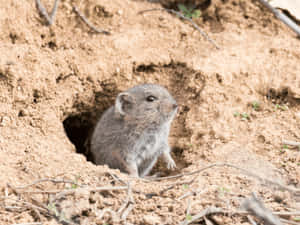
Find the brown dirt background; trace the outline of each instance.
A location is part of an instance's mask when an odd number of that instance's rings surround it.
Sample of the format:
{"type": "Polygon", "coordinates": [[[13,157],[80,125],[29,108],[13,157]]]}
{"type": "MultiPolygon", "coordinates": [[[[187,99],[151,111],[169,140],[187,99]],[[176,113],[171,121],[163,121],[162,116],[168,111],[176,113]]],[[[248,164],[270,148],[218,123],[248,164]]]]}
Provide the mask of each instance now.
{"type": "MultiPolygon", "coordinates": [[[[18,196],[6,185],[18,186],[25,185],[44,178],[65,179],[95,187],[121,184],[113,180],[110,174],[114,174],[126,181],[131,178],[105,166],[95,166],[81,154],[77,154],[75,147],[67,137],[63,122],[73,129],[91,127],[97,117],[112,104],[117,93],[137,84],[148,82],[161,84],[167,87],[180,105],[179,113],[173,124],[170,141],[178,169],[170,174],[161,162],[155,169],[166,175],[193,171],[213,163],[226,162],[249,170],[258,175],[295,188],[300,188],[300,150],[292,147],[285,148],[282,144],[282,139],[300,141],[300,43],[295,34],[286,27],[256,1],[236,0],[214,1],[201,17],[194,20],[222,48],[218,51],[189,24],[166,12],[159,11],[137,14],[142,10],[162,7],[159,3],[143,1],[115,0],[61,1],[54,25],[49,28],[38,13],[33,1],[8,1],[0,0],[0,192],[0,224],[8,224],[41,221],[45,224],[62,224],[51,216],[38,215],[37,211],[23,205],[31,196],[47,205],[51,196],[43,194],[31,194],[18,196]],[[111,35],[94,34],[72,11],[72,5],[78,6],[91,22],[98,27],[111,31],[111,35]],[[251,105],[254,101],[261,103],[256,111],[251,105]],[[248,118],[244,119],[238,113],[247,113],[248,118]]],[[[177,181],[184,183],[190,181],[195,176],[186,176],[176,180],[152,181],[132,180],[135,204],[127,219],[127,224],[177,224],[185,219],[188,205],[191,216],[212,205],[232,209],[238,207],[244,198],[255,192],[272,211],[300,210],[300,198],[288,192],[267,186],[235,169],[218,167],[203,172],[196,176],[194,182],[188,185],[178,185],[160,195],[160,191],[177,181]],[[191,191],[196,193],[185,198],[179,197],[191,191]]],[[[113,220],[108,212],[101,220],[98,213],[104,209],[117,210],[126,198],[126,191],[110,191],[103,193],[83,192],[63,199],[57,207],[65,217],[81,224],[117,224],[126,222],[113,220]]],[[[245,217],[215,215],[215,224],[250,224],[245,217]]],[[[29,187],[25,190],[53,190],[70,188],[70,184],[58,184],[44,182],[29,187]]],[[[54,1],[44,0],[45,7],[50,10],[54,1]]],[[[86,136],[87,130],[76,134],[79,139],[86,136]]]]}

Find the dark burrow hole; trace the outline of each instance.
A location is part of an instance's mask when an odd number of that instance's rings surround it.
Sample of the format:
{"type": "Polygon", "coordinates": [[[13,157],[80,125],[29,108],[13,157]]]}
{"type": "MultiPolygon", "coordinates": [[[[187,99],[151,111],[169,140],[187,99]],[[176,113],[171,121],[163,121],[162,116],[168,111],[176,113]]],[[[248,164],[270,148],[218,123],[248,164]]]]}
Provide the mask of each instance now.
{"type": "Polygon", "coordinates": [[[100,83],[103,91],[95,92],[94,97],[88,102],[81,102],[79,101],[74,103],[73,108],[75,108],[77,112],[73,113],[66,117],[63,123],[64,129],[70,141],[75,145],[77,153],[82,154],[88,159],[86,160],[93,162],[93,158],[89,152],[89,143],[94,127],[104,111],[114,104],[114,100],[117,95],[120,91],[116,86],[115,83],[109,80],[105,80],[100,83]]]}
{"type": "Polygon", "coordinates": [[[271,100],[272,102],[280,104],[285,103],[286,103],[288,99],[287,100],[288,96],[288,90],[289,89],[285,88],[280,91],[278,91],[272,88],[270,88],[267,93],[267,99],[271,100]]]}
{"type": "Polygon", "coordinates": [[[300,103],[300,99],[295,98],[289,89],[290,88],[285,87],[278,90],[271,88],[267,91],[266,96],[268,100],[275,104],[285,104],[290,103],[288,104],[292,107],[299,104],[300,103]]]}
{"type": "Polygon", "coordinates": [[[95,122],[95,118],[93,118],[92,114],[94,113],[90,112],[83,112],[77,114],[71,115],[64,120],[63,123],[64,128],[67,135],[70,141],[74,144],[76,148],[76,152],[85,155],[88,161],[94,161],[89,153],[89,140],[90,136],[92,133],[95,122]]]}

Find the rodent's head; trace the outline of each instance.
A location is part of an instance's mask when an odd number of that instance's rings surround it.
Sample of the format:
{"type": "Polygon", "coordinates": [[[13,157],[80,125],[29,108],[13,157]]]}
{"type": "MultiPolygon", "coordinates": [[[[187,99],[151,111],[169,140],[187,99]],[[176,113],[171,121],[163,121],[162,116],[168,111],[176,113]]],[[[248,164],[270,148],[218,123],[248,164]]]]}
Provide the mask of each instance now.
{"type": "Polygon", "coordinates": [[[169,93],[165,88],[159,85],[151,84],[144,84],[142,85],[134,86],[126,91],[119,94],[117,97],[115,105],[115,110],[119,115],[124,116],[131,120],[138,122],[142,121],[145,123],[151,123],[162,124],[166,122],[170,122],[174,117],[177,111],[177,104],[173,97],[169,93]]]}

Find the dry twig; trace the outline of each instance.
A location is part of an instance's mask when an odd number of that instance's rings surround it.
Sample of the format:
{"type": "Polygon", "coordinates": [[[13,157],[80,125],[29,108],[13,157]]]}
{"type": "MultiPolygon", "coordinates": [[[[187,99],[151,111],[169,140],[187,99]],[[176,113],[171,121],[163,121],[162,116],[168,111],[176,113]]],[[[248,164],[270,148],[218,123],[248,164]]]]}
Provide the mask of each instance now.
{"type": "Polygon", "coordinates": [[[109,172],[108,173],[113,179],[115,181],[122,183],[124,185],[128,185],[128,183],[127,183],[116,175],[109,172]]]}
{"type": "Polygon", "coordinates": [[[299,222],[289,221],[291,220],[283,219],[281,217],[281,220],[280,218],[281,222],[294,225],[299,225],[299,222]]]}
{"type": "MultiPolygon", "coordinates": [[[[21,192],[19,191],[11,185],[7,184],[9,188],[11,188],[14,193],[19,196],[22,194],[37,193],[57,194],[53,200],[51,201],[52,203],[59,199],[68,195],[74,194],[79,191],[99,192],[103,191],[120,190],[125,190],[129,188],[125,186],[111,187],[101,187],[89,188],[91,187],[72,189],[65,190],[45,191],[41,192],[35,191],[23,191],[21,192]]],[[[71,221],[67,220],[64,218],[58,218],[61,216],[58,216],[56,212],[35,199],[31,196],[27,195],[33,203],[33,204],[29,203],[25,205],[32,210],[37,210],[42,213],[47,215],[48,216],[52,216],[61,222],[64,222],[64,224],[75,224],[71,221]]],[[[34,184],[38,183],[38,181],[37,181],[32,184],[27,185],[20,188],[29,187],[34,184]]],[[[104,211],[102,216],[103,216],[105,212],[104,211]]],[[[47,179],[43,179],[41,180],[45,180],[47,179]]]]}
{"type": "MultiPolygon", "coordinates": [[[[47,207],[45,205],[34,198],[30,196],[29,195],[30,200],[35,204],[34,207],[35,208],[40,210],[41,212],[46,213],[44,212],[49,213],[49,211],[47,207]],[[37,206],[39,207],[36,207],[37,206]]],[[[17,190],[12,185],[8,184],[6,185],[17,195],[19,196],[23,193],[21,193],[17,190]]],[[[32,204],[32,203],[28,203],[29,206],[34,204],[32,204]]]]}
{"type": "Polygon", "coordinates": [[[258,179],[260,182],[265,183],[269,185],[276,186],[280,188],[288,191],[294,194],[299,195],[300,195],[300,189],[298,189],[290,187],[284,185],[269,179],[265,178],[259,176],[254,173],[247,170],[239,167],[232,164],[226,163],[216,163],[194,171],[166,177],[150,178],[147,180],[154,181],[158,181],[162,180],[173,179],[191,175],[198,174],[208,169],[215,167],[229,167],[234,168],[243,172],[245,175],[258,179]]]}
{"type": "Polygon", "coordinates": [[[257,224],[254,220],[253,218],[252,220],[252,217],[248,215],[247,218],[249,222],[253,225],[257,225],[257,224]]]}
{"type": "Polygon", "coordinates": [[[36,0],[36,4],[37,8],[40,13],[46,20],[48,24],[49,25],[51,26],[54,22],[56,14],[56,13],[58,6],[60,0],[55,0],[54,5],[50,14],[50,17],[40,0],[36,0]]]}
{"type": "Polygon", "coordinates": [[[255,195],[256,194],[252,194],[252,197],[248,199],[246,199],[242,205],[242,207],[246,209],[247,211],[251,213],[258,218],[264,221],[266,225],[282,225],[282,224],[279,219],[274,215],[273,215],[271,211],[267,209],[264,205],[255,195]]]}
{"type": "Polygon", "coordinates": [[[91,192],[111,191],[118,190],[124,190],[128,188],[125,186],[117,186],[115,187],[94,187],[96,188],[85,187],[73,189],[55,190],[44,190],[38,191],[40,190],[34,191],[30,191],[32,190],[26,191],[20,191],[17,193],[22,194],[58,194],[57,199],[61,198],[67,195],[71,195],[76,193],[77,192],[83,191],[85,190],[91,192]]]}
{"type": "Polygon", "coordinates": [[[26,184],[28,185],[13,187],[16,189],[25,189],[31,186],[35,185],[39,183],[46,182],[51,182],[56,184],[57,183],[66,183],[78,185],[76,182],[70,180],[58,179],[42,178],[44,179],[40,179],[35,181],[30,184],[26,184]]]}
{"type": "MultiPolygon", "coordinates": [[[[32,203],[27,203],[29,202],[24,203],[26,207],[32,210],[38,214],[39,216],[39,212],[40,212],[47,216],[51,216],[59,220],[59,218],[57,218],[57,216],[53,211],[49,210],[49,208],[42,203],[37,200],[31,196],[28,196],[32,203]],[[37,211],[38,209],[38,213],[37,211]]],[[[23,193],[21,193],[15,188],[12,185],[8,184],[6,185],[17,195],[19,196],[23,193]]],[[[74,224],[74,223],[67,221],[62,221],[66,224],[74,224]]]]}
{"type": "Polygon", "coordinates": [[[206,225],[214,225],[214,224],[210,219],[205,216],[203,218],[205,222],[206,225]]]}
{"type": "Polygon", "coordinates": [[[183,181],[174,183],[160,191],[160,195],[161,195],[165,192],[172,189],[176,186],[181,185],[189,185],[193,183],[197,177],[196,175],[194,178],[193,178],[189,181],[183,181]]]}
{"type": "Polygon", "coordinates": [[[300,147],[300,142],[291,141],[287,140],[283,140],[282,143],[285,145],[292,145],[290,146],[300,147]]]}
{"type": "Polygon", "coordinates": [[[220,48],[215,42],[215,41],[210,38],[195,22],[191,19],[185,16],[181,13],[179,11],[171,10],[173,9],[157,8],[153,8],[155,9],[151,9],[140,11],[139,14],[142,14],[147,12],[156,11],[166,11],[170,13],[174,14],[183,19],[189,21],[196,30],[207,40],[212,44],[213,44],[216,49],[220,49],[220,48]]]}
{"type": "Polygon", "coordinates": [[[266,6],[275,16],[289,27],[295,32],[296,32],[299,37],[300,37],[300,28],[296,23],[283,13],[271,6],[268,2],[269,1],[263,0],[259,0],[262,4],[266,6]]]}
{"type": "Polygon", "coordinates": [[[213,207],[209,207],[211,208],[208,208],[202,211],[198,214],[194,216],[192,216],[191,220],[190,218],[186,218],[183,222],[179,223],[179,225],[187,225],[196,221],[197,221],[205,216],[206,216],[218,213],[223,213],[223,210],[219,208],[213,207]]]}
{"type": "Polygon", "coordinates": [[[66,196],[67,195],[72,195],[76,193],[77,192],[83,191],[96,192],[108,191],[121,190],[125,190],[128,188],[125,186],[118,186],[114,187],[101,187],[89,188],[91,187],[84,188],[70,189],[61,191],[56,195],[55,200],[60,199],[66,196]]]}
{"type": "Polygon", "coordinates": [[[35,205],[31,203],[24,201],[16,201],[15,204],[19,204],[22,206],[5,206],[5,209],[10,210],[23,210],[24,212],[24,208],[26,210],[32,210],[36,212],[38,211],[47,214],[48,212],[47,210],[41,207],[35,205]]]}
{"type": "Polygon", "coordinates": [[[98,216],[98,219],[102,219],[106,213],[110,213],[111,215],[111,219],[112,217],[113,222],[117,222],[118,221],[118,217],[116,212],[110,209],[105,209],[101,210],[98,216]]]}
{"type": "Polygon", "coordinates": [[[11,224],[12,225],[41,225],[44,223],[38,222],[31,222],[29,223],[25,223],[11,224]]]}
{"type": "Polygon", "coordinates": [[[79,10],[76,6],[73,6],[73,9],[74,11],[86,25],[90,28],[95,32],[99,34],[104,34],[109,35],[112,34],[108,31],[100,29],[96,27],[91,23],[88,20],[79,10]]]}
{"type": "MultiPolygon", "coordinates": [[[[210,207],[193,216],[190,217],[192,218],[187,218],[178,225],[187,225],[191,223],[199,220],[205,217],[207,217],[215,214],[230,215],[230,216],[237,215],[244,216],[253,215],[253,213],[249,211],[232,211],[224,210],[220,208],[212,207],[210,207]]],[[[300,212],[270,212],[271,214],[279,216],[300,215],[300,212]]],[[[293,224],[293,221],[286,220],[282,219],[279,220],[284,220],[285,223],[288,223],[293,224]]]]}
{"type": "Polygon", "coordinates": [[[109,209],[105,209],[101,211],[98,217],[101,220],[104,215],[107,212],[111,214],[111,219],[112,217],[113,222],[119,222],[120,220],[126,223],[126,219],[128,215],[133,208],[134,203],[135,203],[133,198],[131,185],[129,181],[127,184],[127,196],[125,201],[116,213],[114,210],[109,209]]]}
{"type": "MultiPolygon", "coordinates": [[[[48,25],[51,26],[54,22],[57,10],[59,3],[60,0],[55,0],[53,8],[50,14],[50,16],[47,12],[47,11],[44,6],[41,2],[40,0],[36,0],[36,5],[39,12],[46,20],[48,25]]],[[[95,32],[99,34],[104,34],[109,35],[110,33],[110,32],[100,29],[96,27],[91,23],[89,21],[79,10],[76,6],[73,6],[73,10],[87,26],[95,32]]]]}
{"type": "Polygon", "coordinates": [[[126,221],[126,219],[129,213],[130,213],[134,206],[135,202],[132,194],[132,190],[130,182],[128,182],[128,186],[127,197],[126,201],[124,205],[126,206],[126,209],[121,211],[120,210],[121,215],[121,217],[120,215],[122,221],[126,221]]]}
{"type": "Polygon", "coordinates": [[[181,200],[190,196],[194,196],[199,192],[199,193],[203,191],[201,191],[191,191],[187,192],[176,199],[180,201],[181,200]]]}

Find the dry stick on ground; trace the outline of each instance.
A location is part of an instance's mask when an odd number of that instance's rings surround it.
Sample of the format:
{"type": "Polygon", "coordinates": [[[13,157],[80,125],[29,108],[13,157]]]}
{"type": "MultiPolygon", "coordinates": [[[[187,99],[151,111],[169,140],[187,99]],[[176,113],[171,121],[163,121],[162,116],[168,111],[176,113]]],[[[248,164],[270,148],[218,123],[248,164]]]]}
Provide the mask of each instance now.
{"type": "Polygon", "coordinates": [[[46,211],[45,209],[38,206],[37,206],[25,201],[17,201],[16,199],[15,204],[21,204],[21,206],[5,206],[4,208],[7,210],[18,210],[23,209],[23,212],[25,207],[26,210],[29,209],[36,211],[36,210],[41,211],[45,213],[47,213],[47,209],[46,211]]]}
{"type": "Polygon", "coordinates": [[[120,211],[121,213],[121,219],[122,221],[126,221],[126,219],[128,215],[132,210],[134,206],[135,202],[132,194],[132,190],[130,182],[128,182],[128,185],[127,198],[125,203],[127,208],[124,210],[120,211]]]}
{"type": "MultiPolygon", "coordinates": [[[[296,211],[292,212],[272,212],[273,215],[282,216],[284,217],[289,216],[297,216],[299,215],[300,217],[300,211],[296,211]]],[[[223,211],[221,212],[225,214],[238,215],[236,214],[241,215],[249,215],[250,213],[246,211],[236,211],[232,212],[228,211],[223,211]]]]}
{"type": "MultiPolygon", "coordinates": [[[[80,188],[68,190],[34,190],[18,191],[19,194],[60,194],[59,198],[61,198],[61,196],[73,194],[77,191],[80,190],[85,190],[98,192],[103,191],[123,190],[128,189],[128,186],[105,187],[101,187],[91,188],[83,185],[79,185],[79,186],[80,188]]],[[[78,185],[77,183],[69,180],[65,180],[44,178],[43,179],[37,180],[29,184],[23,186],[13,187],[15,189],[24,189],[37,184],[40,183],[44,182],[63,183],[67,183],[74,184],[78,185]]],[[[116,176],[116,175],[109,173],[109,174],[114,180],[119,182],[125,185],[129,185],[125,181],[116,176]]],[[[143,194],[142,192],[136,191],[135,192],[139,194],[143,194]]]]}
{"type": "Polygon", "coordinates": [[[83,188],[71,189],[65,190],[58,192],[57,193],[57,197],[56,195],[55,200],[57,199],[61,199],[61,198],[66,196],[67,195],[72,195],[76,193],[77,192],[84,191],[95,192],[108,191],[121,190],[125,190],[129,188],[125,186],[117,186],[115,187],[101,187],[89,188],[91,187],[83,188]]]}
{"type": "MultiPolygon", "coordinates": [[[[30,203],[26,204],[30,209],[36,212],[36,210],[37,210],[47,216],[51,216],[57,219],[57,216],[50,210],[45,205],[34,198],[30,196],[29,195],[29,199],[35,204],[30,203]]],[[[12,185],[8,184],[7,185],[15,194],[19,196],[21,195],[12,185]]],[[[66,222],[66,224],[74,224],[72,223],[66,222]]]]}
{"type": "Polygon", "coordinates": [[[291,141],[287,140],[283,140],[282,143],[285,145],[292,145],[290,146],[300,147],[300,142],[291,141]]]}
{"type": "Polygon", "coordinates": [[[249,222],[253,225],[257,225],[257,224],[252,218],[252,217],[248,215],[247,218],[249,222]]]}
{"type": "MultiPolygon", "coordinates": [[[[194,222],[199,220],[205,217],[206,216],[208,216],[216,214],[229,215],[231,216],[236,215],[245,216],[249,215],[253,215],[253,213],[252,212],[244,211],[232,211],[224,210],[220,208],[212,207],[208,207],[210,208],[205,209],[199,213],[193,216],[190,217],[192,218],[187,218],[178,225],[187,225],[194,222]]],[[[272,212],[273,215],[283,216],[296,215],[300,215],[300,212],[272,212]]],[[[293,223],[293,221],[285,220],[283,221],[286,223],[294,224],[293,223]]]]}
{"type": "MultiPolygon", "coordinates": [[[[50,17],[40,0],[36,0],[36,4],[37,8],[40,13],[46,20],[49,26],[51,26],[54,22],[58,6],[60,0],[55,0],[53,8],[50,14],[50,17]]],[[[80,12],[76,6],[73,6],[73,9],[75,13],[79,16],[84,23],[94,31],[99,34],[104,34],[109,35],[110,33],[110,32],[97,28],[92,24],[91,24],[85,16],[80,12]]]]}
{"type": "Polygon", "coordinates": [[[191,204],[191,200],[189,198],[188,200],[187,209],[186,210],[186,214],[187,216],[190,215],[191,204]]]}
{"type": "Polygon", "coordinates": [[[40,190],[31,190],[21,191],[18,193],[23,194],[56,194],[62,192],[62,190],[60,189],[56,189],[58,190],[44,190],[46,191],[40,190]]]}
{"type": "Polygon", "coordinates": [[[205,222],[206,225],[214,225],[214,223],[209,219],[211,218],[207,218],[205,215],[203,218],[205,222]]]}
{"type": "Polygon", "coordinates": [[[127,183],[116,175],[109,172],[108,173],[114,180],[123,184],[124,185],[128,185],[128,183],[127,183]]]}
{"type": "Polygon", "coordinates": [[[101,211],[97,218],[99,219],[103,219],[101,218],[104,217],[105,213],[107,213],[107,212],[111,214],[111,217],[113,222],[117,222],[118,220],[117,213],[114,211],[110,209],[105,209],[101,210],[101,211]]]}
{"type": "MultiPolygon", "coordinates": [[[[33,197],[29,196],[30,200],[34,202],[35,206],[34,208],[39,209],[40,211],[44,213],[46,212],[50,214],[48,208],[42,203],[41,203],[35,199],[33,197]]],[[[6,185],[17,195],[19,196],[23,193],[21,193],[17,190],[11,185],[9,184],[6,185]]],[[[30,204],[32,204],[31,202],[30,204]]]]}
{"type": "Polygon", "coordinates": [[[248,199],[247,199],[242,203],[242,207],[255,216],[260,219],[264,221],[266,225],[282,225],[282,224],[279,219],[274,215],[273,215],[271,211],[267,209],[261,201],[256,197],[254,193],[252,193],[252,197],[248,199]]]}
{"type": "Polygon", "coordinates": [[[148,179],[148,180],[153,181],[158,181],[162,180],[173,179],[196,174],[203,172],[205,170],[215,167],[229,167],[237,169],[243,172],[244,174],[257,179],[260,181],[273,186],[276,186],[282,189],[289,191],[294,194],[299,195],[300,195],[300,189],[298,189],[286,186],[272,180],[265,178],[263,178],[259,176],[254,173],[247,170],[231,164],[225,163],[215,163],[217,164],[212,164],[208,166],[195,171],[184,173],[172,176],[155,178],[148,179]]]}
{"type": "MultiPolygon", "coordinates": [[[[79,186],[81,188],[74,189],[60,190],[62,189],[50,190],[26,190],[22,191],[18,190],[19,195],[20,194],[57,194],[62,192],[65,191],[63,194],[71,195],[72,194],[79,190],[85,190],[98,192],[103,191],[123,190],[127,189],[127,182],[126,182],[114,174],[108,173],[114,180],[126,185],[126,186],[105,187],[101,187],[91,188],[87,186],[83,185],[79,185],[75,182],[68,180],[64,180],[44,178],[39,180],[34,181],[33,183],[22,186],[14,187],[12,188],[19,189],[25,189],[36,184],[49,181],[49,182],[58,183],[66,183],[75,184],[79,186]]],[[[146,195],[148,194],[137,190],[132,189],[134,190],[132,191],[138,194],[142,194],[146,195]]],[[[191,182],[180,182],[183,184],[188,184],[191,182]]],[[[159,195],[154,195],[157,196],[159,195]]]]}
{"type": "Polygon", "coordinates": [[[109,212],[111,214],[112,220],[116,222],[121,220],[126,223],[126,219],[128,215],[133,208],[133,204],[135,203],[132,195],[132,191],[130,182],[128,182],[127,185],[127,195],[126,199],[124,203],[119,209],[117,212],[114,211],[110,209],[105,209],[101,211],[98,217],[99,219],[103,219],[102,218],[106,212],[109,212]]]}
{"type": "Polygon", "coordinates": [[[73,6],[73,8],[74,12],[78,15],[85,24],[94,31],[99,34],[104,34],[109,35],[112,34],[108,31],[103,30],[95,27],[94,25],[90,23],[86,17],[80,12],[76,6],[73,6]]]}
{"type": "Polygon", "coordinates": [[[283,13],[280,11],[271,6],[268,2],[269,1],[263,0],[259,0],[262,4],[266,6],[276,17],[288,26],[295,32],[297,33],[300,38],[300,28],[296,23],[283,13]]]}
{"type": "MultiPolygon", "coordinates": [[[[53,202],[54,202],[59,199],[63,198],[67,195],[75,194],[76,192],[86,190],[84,191],[95,192],[107,191],[120,190],[126,190],[126,188],[131,195],[131,187],[129,186],[117,186],[115,187],[103,187],[89,188],[91,187],[73,189],[69,190],[65,190],[58,193],[53,200],[53,202]],[[129,190],[130,188],[130,192],[129,190]]],[[[105,209],[101,211],[99,218],[101,219],[104,215],[107,212],[111,213],[113,221],[117,221],[118,217],[119,218],[121,217],[114,211],[109,209],[105,209]]],[[[130,205],[128,200],[128,202],[128,208],[130,205]]],[[[125,209],[124,213],[126,211],[125,209]]],[[[126,220],[126,217],[125,218],[126,220]]]]}
{"type": "Polygon", "coordinates": [[[125,209],[128,205],[129,203],[129,191],[130,193],[129,189],[132,187],[130,187],[130,183],[128,181],[127,185],[128,189],[127,187],[127,196],[125,201],[124,204],[123,203],[117,212],[119,214],[121,214],[125,209]]]}
{"type": "MultiPolygon", "coordinates": [[[[218,214],[238,215],[248,215],[251,213],[244,211],[234,211],[234,212],[222,210],[223,209],[213,210],[211,208],[208,210],[206,210],[207,215],[218,214]]],[[[300,215],[300,211],[296,211],[294,212],[273,212],[274,215],[283,216],[298,216],[300,215]]],[[[33,208],[38,210],[49,215],[51,215],[48,209],[37,207],[39,206],[32,205],[31,203],[27,203],[30,204],[27,206],[31,209],[33,208]]],[[[99,216],[100,220],[104,215],[106,212],[110,212],[114,220],[115,219],[117,218],[117,213],[109,209],[104,209],[106,210],[101,211],[101,215],[99,216]]],[[[126,219],[126,217],[124,217],[128,215],[128,213],[126,215],[125,212],[129,212],[131,211],[133,204],[130,205],[132,206],[127,208],[129,209],[123,213],[123,218],[126,219]]],[[[129,195],[127,196],[132,196],[131,190],[127,188],[129,187],[125,187],[121,189],[127,189],[129,195]]],[[[196,220],[195,218],[200,219],[199,214],[200,216],[202,212],[200,213],[195,216],[191,217],[196,220]]],[[[282,222],[293,224],[298,224],[291,221],[286,220],[282,222]]],[[[18,193],[13,187],[12,190],[18,195],[22,193],[18,193]]],[[[134,202],[133,197],[129,197],[130,200],[132,198],[131,202],[135,203],[134,202]]],[[[88,190],[96,190],[92,188],[91,188],[88,190]]],[[[106,191],[109,188],[105,188],[106,191]]],[[[101,190],[104,190],[102,187],[101,190]]]]}
{"type": "MultiPolygon", "coordinates": [[[[57,201],[56,200],[66,196],[67,195],[75,194],[76,192],[84,190],[91,192],[95,192],[113,190],[125,190],[129,188],[125,186],[118,186],[116,187],[101,187],[89,188],[91,187],[84,188],[70,189],[61,191],[61,190],[56,192],[52,191],[52,194],[57,193],[57,195],[54,199],[53,202],[57,201]]],[[[54,212],[50,210],[49,209],[49,208],[42,203],[38,202],[37,200],[32,197],[29,198],[33,201],[33,202],[39,206],[39,211],[45,213],[45,210],[47,214],[52,216],[58,219],[54,212]]],[[[37,193],[37,191],[33,192],[28,191],[26,192],[20,192],[15,189],[12,185],[8,184],[7,184],[9,188],[11,188],[15,194],[20,195],[23,193],[37,193]]],[[[72,222],[64,220],[63,222],[64,222],[67,224],[73,224],[72,222]]],[[[34,207],[35,209],[37,208],[35,207],[34,207]]],[[[50,192],[49,190],[48,193],[50,192]]]]}
{"type": "Polygon", "coordinates": [[[190,196],[195,196],[199,193],[202,194],[206,191],[200,190],[196,191],[191,191],[187,192],[176,199],[179,201],[190,196]]]}
{"type": "Polygon", "coordinates": [[[42,178],[44,179],[40,179],[35,181],[30,184],[26,184],[28,185],[13,187],[16,189],[25,189],[31,186],[35,185],[39,183],[46,182],[51,182],[56,184],[57,183],[66,183],[78,185],[77,182],[72,181],[70,180],[58,179],[42,178]]]}
{"type": "Polygon", "coordinates": [[[50,17],[46,10],[42,3],[41,4],[40,0],[36,0],[36,5],[38,10],[43,17],[44,15],[44,17],[47,21],[48,25],[52,25],[55,19],[56,13],[58,6],[60,0],[55,0],[53,8],[50,14],[50,17]]]}
{"type": "Polygon", "coordinates": [[[174,188],[175,186],[180,185],[188,185],[193,183],[198,176],[196,176],[189,181],[183,181],[174,183],[171,185],[165,188],[159,192],[161,196],[164,192],[165,192],[174,188]]]}
{"type": "Polygon", "coordinates": [[[25,223],[11,224],[12,225],[41,225],[44,223],[38,222],[33,222],[31,223],[25,223]]]}
{"type": "Polygon", "coordinates": [[[187,218],[182,222],[178,224],[180,225],[187,225],[200,219],[204,217],[205,216],[207,216],[213,214],[219,213],[223,213],[223,210],[219,208],[213,207],[209,207],[211,208],[208,208],[204,210],[198,214],[194,216],[191,217],[193,218],[187,218]]]}
{"type": "MultiPolygon", "coordinates": [[[[55,190],[36,191],[19,191],[16,193],[21,194],[59,194],[59,197],[57,198],[60,198],[66,195],[71,195],[75,193],[76,192],[84,190],[91,192],[111,191],[116,190],[126,190],[127,188],[126,186],[102,187],[86,187],[82,186],[82,187],[74,189],[55,190]]],[[[8,184],[10,188],[18,189],[19,188],[13,187],[9,184],[8,184]]],[[[29,184],[28,186],[30,186],[29,184]]],[[[22,186],[21,188],[23,188],[22,186]]]]}
{"type": "Polygon", "coordinates": [[[202,36],[212,44],[214,45],[216,49],[220,49],[220,47],[216,44],[214,40],[213,40],[201,29],[200,28],[193,20],[185,16],[181,13],[178,11],[176,11],[171,9],[157,8],[153,8],[155,9],[144,10],[139,12],[139,14],[142,14],[147,12],[156,11],[166,11],[176,15],[183,19],[188,21],[192,24],[195,29],[199,31],[202,36]]]}
{"type": "Polygon", "coordinates": [[[27,209],[32,209],[35,213],[37,217],[38,217],[41,222],[42,220],[42,219],[40,211],[45,211],[43,212],[48,213],[47,211],[40,207],[36,206],[35,205],[28,202],[24,202],[23,204],[29,208],[27,209]]]}
{"type": "Polygon", "coordinates": [[[43,211],[43,209],[46,213],[46,211],[45,209],[38,206],[32,204],[23,200],[19,199],[5,198],[6,202],[4,204],[3,208],[10,211],[22,209],[23,209],[23,211],[25,206],[25,209],[29,209],[43,211]],[[14,204],[14,206],[12,206],[8,205],[8,201],[10,204],[14,204]]]}
{"type": "Polygon", "coordinates": [[[299,222],[296,222],[284,219],[280,219],[281,221],[281,222],[294,225],[299,225],[299,222]]]}

